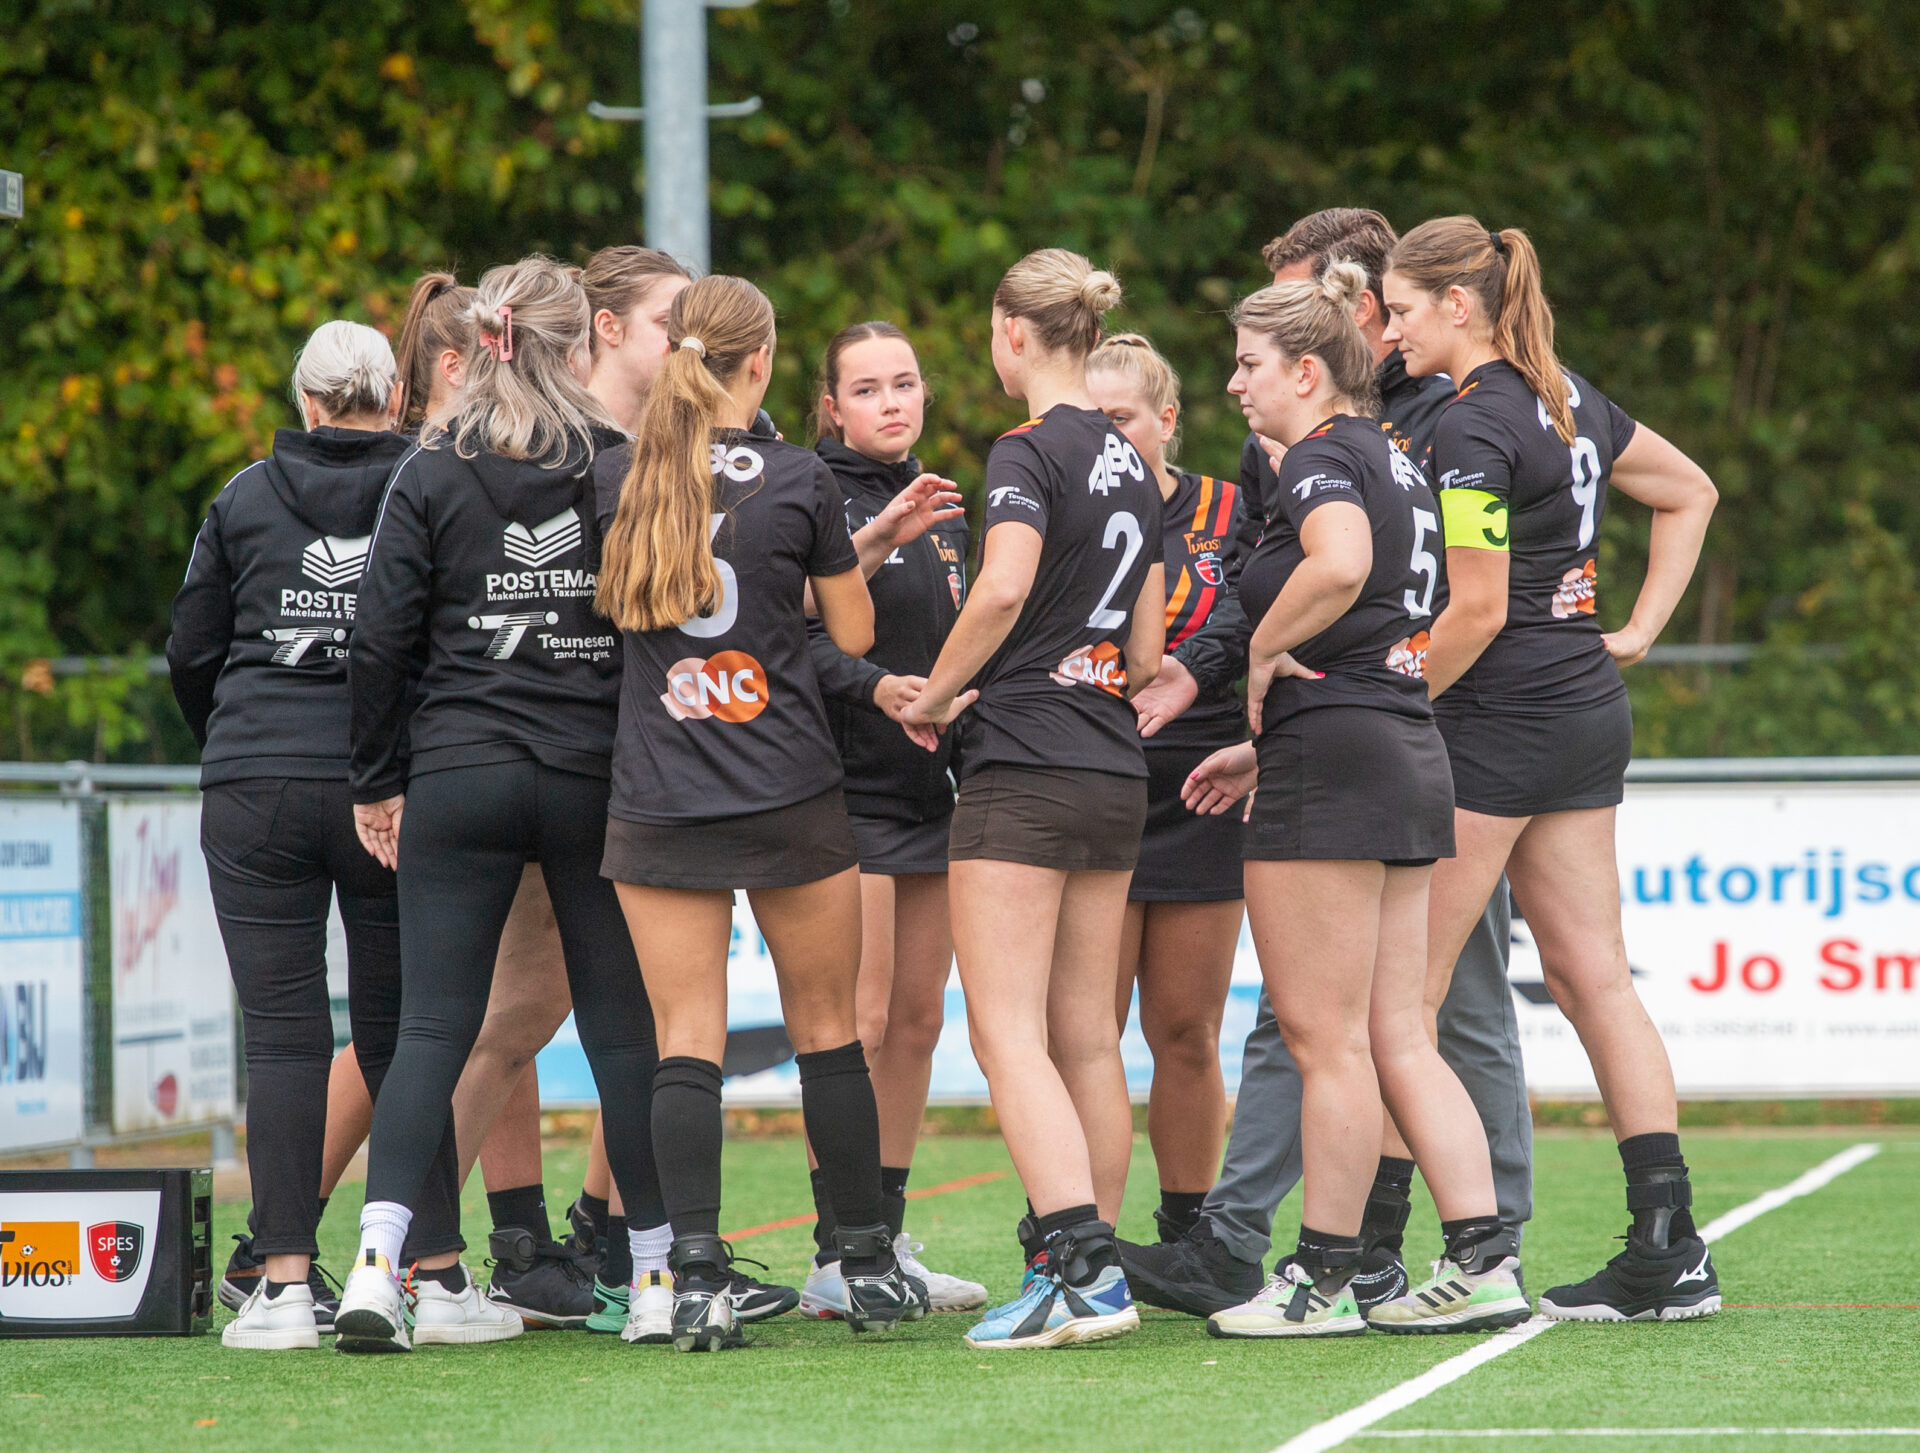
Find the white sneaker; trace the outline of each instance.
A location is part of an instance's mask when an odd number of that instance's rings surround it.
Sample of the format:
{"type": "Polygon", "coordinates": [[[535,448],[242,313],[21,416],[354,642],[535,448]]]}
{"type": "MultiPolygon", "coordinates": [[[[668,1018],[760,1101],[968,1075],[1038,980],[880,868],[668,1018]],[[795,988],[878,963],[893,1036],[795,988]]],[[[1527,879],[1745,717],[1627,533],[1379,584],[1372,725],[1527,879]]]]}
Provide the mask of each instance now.
{"type": "Polygon", "coordinates": [[[335,1320],[336,1350],[345,1353],[410,1352],[407,1324],[407,1295],[385,1258],[369,1250],[353,1268],[342,1291],[341,1301],[335,1320]]]}
{"type": "Polygon", "coordinates": [[[799,1310],[802,1315],[824,1318],[844,1318],[847,1308],[847,1296],[840,1261],[836,1259],[824,1265],[810,1264],[801,1294],[799,1310]]]}
{"type": "Polygon", "coordinates": [[[415,1300],[413,1338],[416,1345],[457,1345],[494,1342],[520,1336],[525,1329],[520,1314],[484,1296],[463,1264],[464,1288],[455,1294],[433,1278],[417,1278],[414,1283],[415,1300]]]}
{"type": "Polygon", "coordinates": [[[916,1253],[924,1248],[922,1243],[913,1241],[904,1231],[894,1239],[893,1248],[899,1267],[910,1277],[924,1283],[928,1296],[929,1311],[963,1311],[981,1308],[987,1304],[988,1292],[984,1285],[928,1269],[918,1258],[916,1253]]]}
{"type": "Polygon", "coordinates": [[[623,1341],[634,1344],[665,1344],[673,1341],[673,1316],[674,1296],[672,1275],[664,1270],[638,1273],[629,1293],[627,1320],[620,1335],[623,1341]]]}
{"type": "Polygon", "coordinates": [[[319,1344],[314,1301],[310,1288],[304,1283],[285,1286],[277,1297],[268,1299],[264,1275],[253,1292],[247,1295],[236,1318],[222,1330],[222,1342],[226,1347],[268,1350],[317,1349],[319,1344]]]}

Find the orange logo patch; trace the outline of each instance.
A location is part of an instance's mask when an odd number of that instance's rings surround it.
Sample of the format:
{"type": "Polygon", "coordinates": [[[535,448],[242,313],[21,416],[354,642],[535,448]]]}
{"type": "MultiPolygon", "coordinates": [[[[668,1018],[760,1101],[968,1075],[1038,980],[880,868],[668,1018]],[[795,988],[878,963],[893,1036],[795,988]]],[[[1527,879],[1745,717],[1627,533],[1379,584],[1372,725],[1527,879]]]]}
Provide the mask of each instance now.
{"type": "Polygon", "coordinates": [[[1597,579],[1596,563],[1590,559],[1583,567],[1569,570],[1564,574],[1551,603],[1552,614],[1557,619],[1568,619],[1577,614],[1593,615],[1596,609],[1597,579]]]}
{"type": "Polygon", "coordinates": [[[1389,649],[1384,662],[1387,668],[1398,673],[1417,679],[1425,679],[1425,662],[1430,643],[1430,634],[1424,630],[1394,644],[1389,649]]]}
{"type": "Polygon", "coordinates": [[[35,1222],[9,1221],[0,1225],[0,1285],[62,1286],[80,1271],[80,1229],[77,1222],[35,1222]]]}
{"type": "Polygon", "coordinates": [[[725,651],[706,659],[686,658],[676,662],[666,671],[668,690],[660,698],[671,716],[680,721],[714,719],[736,723],[751,721],[765,709],[770,694],[763,666],[747,652],[725,651]]]}
{"type": "Polygon", "coordinates": [[[1097,645],[1080,647],[1066,657],[1050,675],[1056,683],[1067,686],[1082,682],[1093,685],[1110,694],[1124,699],[1127,686],[1126,670],[1120,650],[1112,643],[1104,642],[1097,645]]]}

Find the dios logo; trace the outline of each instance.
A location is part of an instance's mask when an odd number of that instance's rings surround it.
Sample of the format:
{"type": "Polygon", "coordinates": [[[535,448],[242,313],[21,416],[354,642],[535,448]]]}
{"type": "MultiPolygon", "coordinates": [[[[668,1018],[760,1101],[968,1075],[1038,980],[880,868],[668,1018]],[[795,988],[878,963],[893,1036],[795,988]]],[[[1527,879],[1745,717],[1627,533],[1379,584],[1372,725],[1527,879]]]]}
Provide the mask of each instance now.
{"type": "Polygon", "coordinates": [[[1385,664],[1389,670],[1417,679],[1425,679],[1425,662],[1430,643],[1430,634],[1424,630],[1396,643],[1389,649],[1385,658],[1385,664]]]}
{"type": "Polygon", "coordinates": [[[670,715],[680,721],[715,719],[736,724],[753,720],[766,708],[770,693],[762,664],[746,652],[726,650],[706,659],[685,658],[672,664],[666,672],[668,690],[660,698],[670,715]]]}
{"type": "Polygon", "coordinates": [[[144,1240],[144,1228],[136,1223],[118,1221],[94,1224],[87,1229],[87,1245],[94,1270],[102,1278],[110,1282],[123,1282],[133,1277],[140,1263],[144,1240]]]}
{"type": "Polygon", "coordinates": [[[37,1222],[11,1221],[0,1226],[0,1286],[63,1287],[80,1274],[80,1229],[77,1222],[37,1222]]]}
{"type": "Polygon", "coordinates": [[[1583,567],[1568,570],[1564,575],[1552,599],[1551,610],[1555,619],[1568,619],[1577,614],[1593,615],[1596,609],[1597,573],[1595,560],[1588,560],[1583,567]]]}
{"type": "Polygon", "coordinates": [[[1117,697],[1125,698],[1127,683],[1126,671],[1120,650],[1109,641],[1097,645],[1080,647],[1070,654],[1050,674],[1052,680],[1064,686],[1086,683],[1117,697]]]}

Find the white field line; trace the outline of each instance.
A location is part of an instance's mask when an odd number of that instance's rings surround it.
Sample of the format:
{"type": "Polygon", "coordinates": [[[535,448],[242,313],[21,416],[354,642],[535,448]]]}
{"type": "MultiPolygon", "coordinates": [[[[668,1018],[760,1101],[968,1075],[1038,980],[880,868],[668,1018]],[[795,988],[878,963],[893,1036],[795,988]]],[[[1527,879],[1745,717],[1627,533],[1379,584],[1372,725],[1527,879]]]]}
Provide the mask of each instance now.
{"type": "MultiPolygon", "coordinates": [[[[1273,1453],[1323,1453],[1353,1438],[1377,1423],[1463,1377],[1485,1363],[1511,1351],[1558,1324],[1538,1314],[1523,1325],[1496,1334],[1472,1348],[1346,1412],[1308,1428],[1280,1445],[1273,1453]]],[[[1859,1143],[1817,1165],[1790,1182],[1724,1214],[1699,1231],[1708,1243],[1789,1201],[1812,1193],[1881,1151],[1879,1143],[1859,1143]]]]}
{"type": "Polygon", "coordinates": [[[1799,1427],[1795,1428],[1752,1427],[1689,1427],[1681,1428],[1513,1428],[1467,1429],[1367,1430],[1354,1436],[1364,1439],[1463,1439],[1609,1437],[1664,1438],[1685,1437],[1886,1437],[1920,1438],[1920,1428],[1799,1427]]]}

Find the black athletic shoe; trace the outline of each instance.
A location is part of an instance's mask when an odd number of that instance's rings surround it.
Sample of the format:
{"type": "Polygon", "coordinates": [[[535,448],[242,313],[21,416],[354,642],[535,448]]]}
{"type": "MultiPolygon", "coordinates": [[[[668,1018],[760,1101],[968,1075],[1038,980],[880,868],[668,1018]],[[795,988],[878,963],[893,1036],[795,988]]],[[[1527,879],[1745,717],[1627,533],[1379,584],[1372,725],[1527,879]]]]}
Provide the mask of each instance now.
{"type": "Polygon", "coordinates": [[[844,1318],[852,1332],[890,1332],[902,1323],[926,1316],[929,1300],[924,1284],[901,1271],[892,1248],[892,1234],[885,1222],[865,1227],[835,1227],[834,1235],[835,1249],[839,1251],[846,1302],[844,1318]],[[847,1269],[851,1263],[873,1263],[873,1271],[858,1274],[847,1269]]]}
{"type": "Polygon", "coordinates": [[[700,1234],[676,1237],[669,1252],[669,1269],[673,1276],[672,1343],[678,1352],[719,1351],[745,1346],[729,1277],[730,1249],[718,1236],[700,1234]]]}
{"type": "Polygon", "coordinates": [[[230,1310],[238,1312],[248,1297],[261,1285],[264,1274],[264,1257],[256,1256],[253,1249],[253,1237],[248,1233],[235,1233],[231,1239],[236,1243],[217,1291],[218,1301],[230,1310]]]}
{"type": "Polygon", "coordinates": [[[800,1291],[792,1287],[757,1280],[738,1269],[742,1262],[769,1270],[765,1263],[749,1258],[735,1258],[729,1245],[727,1249],[731,1262],[729,1288],[739,1320],[744,1323],[759,1322],[794,1310],[801,1300],[800,1291]]]}
{"type": "Polygon", "coordinates": [[[1539,1311],[1553,1319],[1607,1322],[1692,1319],[1712,1315],[1721,1309],[1722,1297],[1707,1245],[1697,1237],[1680,1238],[1663,1250],[1648,1245],[1629,1232],[1624,1249],[1599,1272],[1581,1283],[1551,1288],[1539,1299],[1539,1311]]]}
{"type": "Polygon", "coordinates": [[[1404,1295],[1409,1288],[1409,1280],[1400,1252],[1385,1246],[1377,1245],[1367,1249],[1362,1256],[1360,1267],[1349,1285],[1363,1318],[1371,1307],[1404,1295]]]}
{"type": "Polygon", "coordinates": [[[1261,1264],[1236,1258],[1220,1239],[1212,1235],[1204,1218],[1183,1240],[1167,1244],[1145,1245],[1116,1240],[1120,1260],[1135,1301],[1203,1318],[1251,1299],[1264,1285],[1261,1264]]]}
{"type": "Polygon", "coordinates": [[[597,1231],[593,1219],[580,1200],[576,1199],[567,1212],[570,1229],[569,1235],[561,1244],[574,1254],[591,1259],[591,1264],[597,1267],[606,1252],[606,1236],[597,1231]]]}
{"type": "Polygon", "coordinates": [[[307,1284],[312,1295],[317,1331],[323,1335],[335,1333],[335,1319],[338,1311],[340,1294],[339,1284],[314,1261],[310,1260],[307,1284]]]}
{"type": "Polygon", "coordinates": [[[493,1267],[486,1295],[490,1301],[518,1313],[525,1322],[540,1327],[574,1330],[582,1328],[595,1309],[592,1262],[562,1243],[552,1241],[536,1242],[532,1233],[522,1227],[493,1232],[488,1243],[493,1267]]]}

